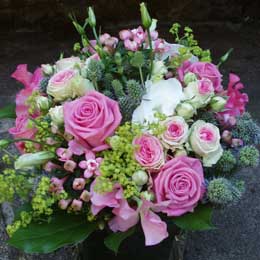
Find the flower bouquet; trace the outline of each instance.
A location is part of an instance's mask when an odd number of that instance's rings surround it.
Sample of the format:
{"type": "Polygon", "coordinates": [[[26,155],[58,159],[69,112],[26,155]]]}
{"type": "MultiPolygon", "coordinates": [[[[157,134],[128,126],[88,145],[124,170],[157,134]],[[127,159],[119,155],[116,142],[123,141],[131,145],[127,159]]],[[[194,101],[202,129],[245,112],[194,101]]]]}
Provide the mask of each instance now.
{"type": "Polygon", "coordinates": [[[156,27],[156,20],[152,19],[143,2],[140,6],[142,23],[138,28],[121,30],[118,37],[97,33],[95,15],[92,8],[88,8],[88,17],[81,25],[74,15],[70,16],[82,42],[74,44],[74,56],[67,58],[62,57],[53,65],[45,64],[31,73],[27,71],[27,65],[21,64],[11,76],[25,86],[16,96],[16,105],[0,110],[0,118],[16,116],[15,126],[8,130],[14,139],[1,139],[0,145],[6,167],[0,176],[0,202],[11,201],[18,196],[24,204],[16,212],[14,223],[6,227],[10,237],[7,243],[28,253],[48,253],[66,245],[76,244],[86,240],[91,233],[105,230],[104,244],[116,253],[122,241],[134,234],[139,227],[142,232],[142,243],[149,247],[160,243],[176,230],[172,225],[180,230],[207,230],[215,227],[211,224],[212,209],[237,203],[244,190],[243,180],[234,179],[234,172],[243,167],[257,167],[259,160],[259,153],[256,147],[260,142],[260,128],[245,109],[249,97],[242,91],[243,85],[235,74],[230,74],[227,88],[223,87],[220,67],[228,58],[231,51],[222,56],[217,66],[212,63],[210,51],[200,48],[190,28],[174,23],[170,30],[175,42],[171,44],[159,37],[156,27]],[[12,155],[7,149],[14,142],[22,156],[12,155]],[[86,35],[87,28],[93,31],[93,40],[86,35]]]}

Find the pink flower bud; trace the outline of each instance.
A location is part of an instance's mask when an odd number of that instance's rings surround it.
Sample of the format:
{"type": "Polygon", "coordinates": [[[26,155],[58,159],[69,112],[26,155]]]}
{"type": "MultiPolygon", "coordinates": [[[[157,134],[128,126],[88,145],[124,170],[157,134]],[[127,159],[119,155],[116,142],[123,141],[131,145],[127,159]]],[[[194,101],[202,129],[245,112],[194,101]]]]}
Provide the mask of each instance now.
{"type": "Polygon", "coordinates": [[[83,190],[85,186],[85,179],[81,178],[75,178],[73,182],[73,189],[76,190],[83,190]]]}
{"type": "Polygon", "coordinates": [[[132,34],[130,30],[121,30],[119,33],[119,35],[120,39],[124,41],[131,38],[132,36],[132,34]]]}
{"type": "Polygon", "coordinates": [[[83,202],[79,200],[75,199],[72,201],[71,208],[73,211],[80,211],[82,208],[83,202]]]}
{"type": "Polygon", "coordinates": [[[73,172],[75,169],[77,165],[76,162],[75,162],[71,160],[67,160],[64,164],[64,168],[66,171],[73,172]]]}
{"type": "Polygon", "coordinates": [[[59,160],[62,161],[66,161],[70,159],[72,157],[73,153],[72,154],[71,150],[63,148],[59,148],[56,150],[56,154],[59,156],[59,160]]]}
{"type": "Polygon", "coordinates": [[[67,178],[68,177],[65,177],[61,179],[54,177],[51,178],[51,179],[50,192],[60,193],[63,189],[63,185],[67,178]]]}
{"type": "Polygon", "coordinates": [[[80,198],[81,200],[85,202],[89,202],[90,200],[90,192],[86,190],[85,190],[81,193],[80,198]]]}
{"type": "Polygon", "coordinates": [[[230,144],[231,144],[232,137],[232,133],[230,131],[226,130],[224,130],[222,134],[222,140],[227,143],[230,144]]]}
{"type": "Polygon", "coordinates": [[[50,162],[48,162],[44,165],[44,169],[46,172],[50,172],[54,169],[61,168],[60,166],[49,161],[50,162]]]}
{"type": "Polygon", "coordinates": [[[71,201],[71,199],[69,199],[67,200],[63,199],[59,201],[58,205],[60,209],[65,210],[66,210],[71,201]]]}
{"type": "Polygon", "coordinates": [[[232,142],[231,146],[234,147],[238,147],[243,145],[243,140],[237,138],[233,138],[232,141],[232,142]]]}

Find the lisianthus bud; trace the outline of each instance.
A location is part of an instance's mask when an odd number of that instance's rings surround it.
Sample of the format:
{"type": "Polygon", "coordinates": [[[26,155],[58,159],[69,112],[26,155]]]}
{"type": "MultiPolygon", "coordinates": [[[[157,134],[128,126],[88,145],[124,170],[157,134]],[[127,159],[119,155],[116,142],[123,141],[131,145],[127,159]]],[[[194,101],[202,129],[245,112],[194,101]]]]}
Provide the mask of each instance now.
{"type": "Polygon", "coordinates": [[[41,67],[42,70],[45,75],[52,75],[54,72],[53,66],[52,66],[49,64],[42,64],[41,67]]]}
{"type": "Polygon", "coordinates": [[[142,170],[138,170],[140,171],[136,171],[132,176],[132,180],[139,186],[141,186],[147,183],[148,180],[148,176],[146,172],[142,170]]]}
{"type": "Polygon", "coordinates": [[[142,23],[145,29],[147,29],[151,26],[152,22],[152,20],[146,7],[145,3],[142,2],[140,5],[140,9],[141,15],[142,23]]]}
{"type": "Polygon", "coordinates": [[[187,103],[181,103],[181,104],[177,106],[176,111],[177,115],[178,115],[186,119],[190,119],[195,113],[196,111],[195,109],[191,104],[187,103]]]}
{"type": "Polygon", "coordinates": [[[197,80],[197,78],[195,74],[191,72],[187,72],[189,73],[186,73],[184,77],[184,81],[185,85],[188,85],[189,83],[197,80]]]}
{"type": "Polygon", "coordinates": [[[90,8],[89,6],[88,11],[89,24],[92,28],[96,26],[96,18],[93,10],[91,6],[90,8]]]}
{"type": "Polygon", "coordinates": [[[223,110],[225,106],[227,101],[226,100],[225,98],[218,96],[216,96],[212,98],[210,104],[212,110],[216,112],[219,112],[223,110]]]}
{"type": "Polygon", "coordinates": [[[41,111],[45,111],[49,109],[49,102],[48,98],[43,96],[40,96],[36,98],[36,102],[37,108],[41,111]]]}
{"type": "Polygon", "coordinates": [[[57,126],[62,125],[64,121],[63,108],[63,107],[61,104],[60,106],[56,106],[50,109],[49,112],[49,113],[51,117],[52,123],[57,126]]]}
{"type": "Polygon", "coordinates": [[[40,151],[42,152],[33,153],[29,153],[21,155],[15,162],[14,167],[15,165],[15,169],[29,169],[35,166],[43,164],[52,159],[55,158],[55,154],[51,152],[47,151],[40,151]]]}
{"type": "Polygon", "coordinates": [[[11,141],[7,139],[3,139],[1,140],[0,141],[0,149],[4,149],[8,147],[11,142],[9,142],[11,141]]]}
{"type": "Polygon", "coordinates": [[[141,194],[142,198],[146,199],[144,200],[153,201],[155,198],[155,196],[153,192],[149,191],[143,191],[141,194]]]}

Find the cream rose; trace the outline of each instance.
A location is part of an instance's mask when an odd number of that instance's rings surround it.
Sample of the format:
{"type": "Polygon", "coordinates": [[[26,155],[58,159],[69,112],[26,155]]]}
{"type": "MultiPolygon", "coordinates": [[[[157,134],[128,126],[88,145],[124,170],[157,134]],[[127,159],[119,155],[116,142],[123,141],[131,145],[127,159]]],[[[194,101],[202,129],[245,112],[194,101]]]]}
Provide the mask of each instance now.
{"type": "Polygon", "coordinates": [[[191,148],[194,152],[202,157],[204,166],[209,167],[217,163],[217,162],[220,158],[222,156],[223,150],[220,143],[220,133],[218,128],[214,125],[201,120],[198,120],[192,125],[189,140],[191,148]]]}
{"type": "Polygon", "coordinates": [[[65,58],[61,59],[56,62],[55,64],[56,66],[56,70],[59,71],[66,69],[76,69],[74,68],[78,65],[79,67],[81,63],[81,61],[79,57],[77,57],[71,56],[73,57],[65,58]]]}
{"type": "Polygon", "coordinates": [[[162,143],[163,145],[166,149],[170,149],[173,151],[178,148],[181,148],[183,144],[187,141],[188,135],[188,126],[183,117],[178,116],[174,116],[165,120],[163,123],[166,127],[166,129],[162,135],[161,136],[162,143]]]}
{"type": "Polygon", "coordinates": [[[206,106],[210,101],[212,97],[213,95],[214,97],[214,89],[213,85],[211,81],[207,79],[201,79],[203,80],[194,81],[190,82],[184,90],[185,99],[190,101],[189,102],[196,108],[200,108],[206,106]]]}
{"type": "Polygon", "coordinates": [[[60,106],[56,106],[50,109],[49,112],[52,122],[52,124],[58,126],[63,124],[64,122],[63,107],[61,104],[60,106]]]}

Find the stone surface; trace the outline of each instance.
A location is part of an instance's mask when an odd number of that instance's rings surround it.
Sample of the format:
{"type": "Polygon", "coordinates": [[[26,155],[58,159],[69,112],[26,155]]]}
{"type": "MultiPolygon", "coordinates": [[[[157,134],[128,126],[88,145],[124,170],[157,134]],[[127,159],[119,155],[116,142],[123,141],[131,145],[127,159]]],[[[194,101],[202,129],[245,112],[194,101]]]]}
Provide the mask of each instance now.
{"type": "MultiPolygon", "coordinates": [[[[233,207],[225,210],[215,212],[214,218],[214,222],[218,229],[214,231],[206,232],[198,232],[190,234],[187,244],[186,255],[185,260],[260,260],[260,250],[259,246],[260,236],[260,168],[252,171],[243,171],[237,175],[246,179],[247,190],[245,195],[237,207],[233,207]]],[[[211,48],[216,62],[220,56],[226,52],[229,48],[234,47],[234,52],[228,62],[221,68],[222,72],[226,74],[230,70],[240,75],[242,82],[244,82],[251,101],[249,107],[249,111],[260,120],[259,102],[260,98],[259,82],[260,80],[260,65],[259,61],[260,53],[260,38],[259,23],[217,23],[213,25],[192,24],[203,47],[211,48]]],[[[7,33],[0,34],[0,47],[1,51],[0,68],[0,85],[1,89],[0,100],[1,106],[10,102],[13,102],[15,93],[19,90],[19,85],[8,77],[14,71],[17,64],[22,63],[26,63],[30,64],[29,68],[33,70],[38,64],[56,61],[60,52],[64,52],[65,56],[69,54],[74,42],[78,37],[74,34],[66,34],[65,30],[58,33],[44,32],[44,33],[20,32],[5,34],[7,33]]],[[[0,221],[0,260],[37,259],[69,259],[76,259],[76,249],[69,248],[60,250],[54,254],[38,256],[29,256],[23,255],[16,250],[8,248],[4,242],[6,237],[3,226],[3,219],[1,216],[0,221]]],[[[8,129],[7,123],[2,123],[1,129],[8,129]]],[[[116,26],[107,26],[109,30],[116,31],[116,26]]],[[[4,130],[0,130],[0,135],[3,135],[4,130]]],[[[161,31],[166,32],[165,26],[161,31]]]]}

